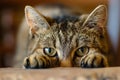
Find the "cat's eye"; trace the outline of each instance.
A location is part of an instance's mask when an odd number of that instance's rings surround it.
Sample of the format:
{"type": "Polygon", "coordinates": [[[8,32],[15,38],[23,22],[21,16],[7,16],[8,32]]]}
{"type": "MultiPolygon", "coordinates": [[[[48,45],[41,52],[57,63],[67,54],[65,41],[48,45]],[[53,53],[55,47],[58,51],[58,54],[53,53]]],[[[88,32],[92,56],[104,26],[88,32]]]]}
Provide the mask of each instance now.
{"type": "Polygon", "coordinates": [[[88,53],[89,51],[89,47],[86,46],[78,48],[75,52],[76,55],[81,57],[88,53]]]}
{"type": "Polygon", "coordinates": [[[43,47],[43,52],[47,55],[52,57],[55,56],[56,52],[56,50],[54,48],[46,47],[44,49],[43,47]]]}

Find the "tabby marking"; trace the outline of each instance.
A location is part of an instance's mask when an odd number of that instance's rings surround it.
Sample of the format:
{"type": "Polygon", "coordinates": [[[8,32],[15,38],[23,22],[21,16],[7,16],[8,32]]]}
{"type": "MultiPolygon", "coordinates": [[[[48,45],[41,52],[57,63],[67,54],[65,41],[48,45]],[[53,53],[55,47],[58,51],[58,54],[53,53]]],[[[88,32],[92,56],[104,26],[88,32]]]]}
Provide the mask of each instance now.
{"type": "Polygon", "coordinates": [[[40,11],[35,9],[30,6],[26,6],[25,9],[25,16],[27,23],[29,26],[29,31],[31,38],[30,37],[31,43],[30,41],[29,46],[32,42],[32,49],[30,55],[24,59],[24,67],[26,68],[30,68],[34,69],[35,68],[42,68],[61,67],[79,67],[88,68],[107,67],[108,65],[107,55],[108,53],[108,45],[106,35],[106,27],[105,27],[107,16],[107,11],[105,6],[104,5],[100,5],[92,11],[89,15],[70,15],[67,14],[50,18],[51,17],[46,16],[42,16],[45,14],[41,14],[40,11]]]}

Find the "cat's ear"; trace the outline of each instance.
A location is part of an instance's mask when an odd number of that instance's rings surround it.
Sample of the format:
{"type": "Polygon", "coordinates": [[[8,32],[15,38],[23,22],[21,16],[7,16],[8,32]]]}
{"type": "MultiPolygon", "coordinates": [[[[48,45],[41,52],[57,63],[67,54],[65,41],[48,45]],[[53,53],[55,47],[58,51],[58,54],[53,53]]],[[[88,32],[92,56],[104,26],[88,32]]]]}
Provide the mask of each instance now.
{"type": "Polygon", "coordinates": [[[106,6],[102,5],[100,5],[94,9],[89,15],[84,22],[82,26],[87,26],[91,27],[89,26],[93,27],[97,25],[97,26],[101,27],[105,27],[107,18],[107,11],[106,6]]]}
{"type": "Polygon", "coordinates": [[[50,26],[47,21],[42,14],[39,14],[41,13],[37,11],[37,10],[30,6],[26,6],[25,9],[25,16],[27,23],[30,28],[31,33],[34,34],[45,33],[50,26]]]}

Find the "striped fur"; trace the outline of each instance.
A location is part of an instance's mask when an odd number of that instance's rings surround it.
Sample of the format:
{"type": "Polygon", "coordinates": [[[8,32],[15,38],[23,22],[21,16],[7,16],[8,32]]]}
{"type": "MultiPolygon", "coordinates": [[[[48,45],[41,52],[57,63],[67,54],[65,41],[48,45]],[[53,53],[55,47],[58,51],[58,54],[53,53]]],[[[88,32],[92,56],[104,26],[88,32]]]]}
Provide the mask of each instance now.
{"type": "Polygon", "coordinates": [[[43,17],[44,13],[41,13],[37,10],[29,6],[28,5],[25,9],[26,20],[30,28],[29,29],[29,42],[28,47],[30,47],[27,52],[29,52],[29,56],[24,59],[24,63],[23,64],[25,68],[42,68],[61,67],[82,67],[86,68],[103,67],[107,67],[108,65],[108,61],[107,57],[108,53],[108,46],[106,32],[105,24],[106,18],[106,7],[102,5],[99,5],[91,14],[87,15],[81,15],[70,13],[54,16],[53,17],[49,16],[44,16],[43,17]],[[78,56],[79,52],[79,48],[84,54],[84,50],[88,50],[88,52],[82,56],[78,56]],[[52,54],[45,54],[44,49],[48,50],[49,51],[53,50],[54,55],[50,56],[52,54]]]}

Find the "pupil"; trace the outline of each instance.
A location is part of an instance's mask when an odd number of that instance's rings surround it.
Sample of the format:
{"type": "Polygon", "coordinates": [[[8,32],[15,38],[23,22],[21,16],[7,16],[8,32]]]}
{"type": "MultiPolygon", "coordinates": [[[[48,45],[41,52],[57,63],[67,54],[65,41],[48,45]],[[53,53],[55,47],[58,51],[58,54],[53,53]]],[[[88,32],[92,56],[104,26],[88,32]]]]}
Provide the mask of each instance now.
{"type": "Polygon", "coordinates": [[[81,51],[84,52],[84,48],[82,47],[81,46],[81,51]]]}
{"type": "Polygon", "coordinates": [[[52,52],[51,51],[51,48],[48,48],[48,53],[52,52]]]}

